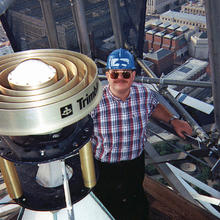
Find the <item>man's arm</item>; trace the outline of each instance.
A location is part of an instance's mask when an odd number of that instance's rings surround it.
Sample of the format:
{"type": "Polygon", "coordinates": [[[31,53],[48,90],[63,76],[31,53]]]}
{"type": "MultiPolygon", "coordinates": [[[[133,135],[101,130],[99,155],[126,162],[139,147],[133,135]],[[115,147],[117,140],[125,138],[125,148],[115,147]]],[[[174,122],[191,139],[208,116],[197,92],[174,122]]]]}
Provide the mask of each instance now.
{"type": "Polygon", "coordinates": [[[152,117],[158,120],[164,121],[164,122],[169,124],[170,123],[173,127],[177,134],[184,139],[185,139],[184,133],[189,134],[187,135],[192,135],[192,129],[190,125],[185,121],[177,119],[173,119],[173,114],[171,114],[165,106],[161,104],[158,104],[154,110],[152,114],[152,117]],[[174,120],[171,120],[172,119],[174,120]]]}

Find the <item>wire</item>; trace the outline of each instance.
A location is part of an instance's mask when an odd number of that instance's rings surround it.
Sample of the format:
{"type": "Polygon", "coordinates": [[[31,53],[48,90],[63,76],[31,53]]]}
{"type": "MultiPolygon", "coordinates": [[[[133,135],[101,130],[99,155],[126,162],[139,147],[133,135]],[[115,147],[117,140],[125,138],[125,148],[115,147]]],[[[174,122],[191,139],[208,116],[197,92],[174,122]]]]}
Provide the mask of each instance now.
{"type": "Polygon", "coordinates": [[[22,220],[24,214],[25,208],[23,207],[21,207],[19,214],[17,218],[17,220],[22,220]]]}
{"type": "Polygon", "coordinates": [[[201,143],[198,139],[186,134],[184,134],[185,136],[197,142],[198,144],[199,149],[203,148],[201,147],[201,143]]]}
{"type": "Polygon", "coordinates": [[[189,153],[185,151],[180,147],[176,146],[177,145],[172,144],[163,138],[152,130],[150,129],[147,130],[149,131],[156,136],[165,142],[170,146],[175,148],[183,152],[188,156],[192,158],[198,162],[202,163],[204,165],[209,167],[210,168],[211,168],[208,164],[196,157],[189,153]]]}

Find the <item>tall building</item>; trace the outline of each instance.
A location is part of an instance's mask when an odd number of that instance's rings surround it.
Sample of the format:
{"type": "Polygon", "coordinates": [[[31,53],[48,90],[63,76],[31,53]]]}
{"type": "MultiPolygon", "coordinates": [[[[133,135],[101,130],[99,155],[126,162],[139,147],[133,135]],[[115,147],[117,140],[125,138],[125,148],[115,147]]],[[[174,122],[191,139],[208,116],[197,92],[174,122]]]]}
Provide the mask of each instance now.
{"type": "Polygon", "coordinates": [[[209,56],[209,52],[208,41],[207,33],[205,32],[198,32],[191,36],[191,39],[189,43],[189,52],[190,56],[191,56],[198,59],[204,60],[208,60],[209,56]]]}
{"type": "MultiPolygon", "coordinates": [[[[32,49],[39,48],[49,48],[45,25],[39,1],[33,0],[24,0],[23,2],[15,1],[13,5],[9,9],[7,17],[8,21],[20,50],[32,49]]],[[[77,38],[75,27],[71,10],[70,2],[67,0],[56,0],[52,1],[53,13],[54,19],[56,23],[56,29],[58,37],[59,47],[63,49],[74,49],[78,47],[77,38]]],[[[93,33],[97,39],[108,36],[112,34],[112,30],[110,18],[110,13],[105,0],[100,0],[92,1],[85,1],[85,12],[87,20],[88,26],[88,31],[93,33]]]]}
{"type": "Polygon", "coordinates": [[[195,2],[191,2],[193,1],[184,4],[184,5],[181,6],[181,12],[187,13],[189,14],[200,15],[205,16],[205,11],[204,2],[200,0],[201,1],[195,2]]]}
{"type": "Polygon", "coordinates": [[[172,25],[168,22],[164,22],[164,23],[159,20],[156,20],[152,22],[152,23],[145,27],[145,45],[146,51],[156,51],[162,48],[173,51],[174,55],[173,56],[174,60],[179,59],[186,55],[188,51],[188,47],[187,42],[184,35],[189,29],[185,26],[181,26],[174,24],[172,25]]]}
{"type": "MultiPolygon", "coordinates": [[[[45,24],[42,13],[40,1],[32,0],[25,0],[21,1],[14,1],[14,4],[9,9],[7,15],[7,20],[16,40],[19,50],[23,50],[41,48],[49,48],[49,46],[45,24]]],[[[88,33],[90,37],[92,47],[96,53],[103,43],[103,40],[112,36],[113,35],[113,31],[108,0],[83,0],[87,25],[88,33]]],[[[123,36],[127,42],[129,42],[136,49],[140,50],[141,36],[143,41],[145,10],[145,0],[126,0],[128,1],[119,0],[119,15],[123,36]],[[141,25],[143,30],[141,32],[141,25]],[[144,5],[144,11],[142,9],[144,5]]],[[[53,16],[55,21],[59,48],[64,49],[75,50],[75,51],[79,50],[78,45],[77,34],[74,23],[71,5],[69,0],[51,0],[53,16]]]]}
{"type": "MultiPolygon", "coordinates": [[[[203,81],[201,80],[206,79],[207,75],[208,62],[206,61],[199,60],[194,58],[190,58],[183,64],[165,76],[167,80],[168,79],[185,80],[203,81]]],[[[169,88],[171,88],[186,94],[188,94],[192,91],[196,89],[192,87],[183,86],[169,85],[169,88]]]]}
{"type": "Polygon", "coordinates": [[[147,0],[146,9],[146,13],[149,14],[158,14],[166,11],[172,9],[179,8],[182,4],[186,2],[186,0],[147,0]]]}
{"type": "Polygon", "coordinates": [[[166,74],[172,70],[174,61],[173,58],[173,51],[162,48],[160,48],[160,49],[154,52],[150,52],[146,54],[144,54],[144,59],[149,62],[154,64],[154,66],[152,68],[153,72],[158,76],[156,77],[161,77],[162,74],[166,74]]]}

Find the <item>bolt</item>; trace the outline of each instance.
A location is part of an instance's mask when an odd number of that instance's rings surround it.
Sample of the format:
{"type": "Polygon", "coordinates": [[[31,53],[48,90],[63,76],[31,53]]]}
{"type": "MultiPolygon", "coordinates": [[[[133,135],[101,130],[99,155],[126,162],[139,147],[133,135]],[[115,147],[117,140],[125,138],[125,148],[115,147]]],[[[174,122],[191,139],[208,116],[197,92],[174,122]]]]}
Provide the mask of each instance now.
{"type": "Polygon", "coordinates": [[[74,142],[72,145],[74,146],[72,147],[78,147],[79,146],[78,143],[74,142]]]}
{"type": "Polygon", "coordinates": [[[87,132],[89,131],[89,128],[84,128],[84,131],[87,132]]]}
{"type": "Polygon", "coordinates": [[[40,155],[43,156],[45,155],[45,151],[44,150],[40,150],[40,155]]]}
{"type": "Polygon", "coordinates": [[[55,139],[60,137],[60,135],[58,134],[53,134],[52,138],[55,139]]]}

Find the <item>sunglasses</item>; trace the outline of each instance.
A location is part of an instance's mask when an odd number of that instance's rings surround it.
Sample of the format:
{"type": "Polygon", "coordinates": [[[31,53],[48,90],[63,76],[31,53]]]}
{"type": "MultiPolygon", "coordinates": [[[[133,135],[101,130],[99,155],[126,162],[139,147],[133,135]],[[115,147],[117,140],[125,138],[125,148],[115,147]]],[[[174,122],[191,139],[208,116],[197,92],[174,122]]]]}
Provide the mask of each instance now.
{"type": "Polygon", "coordinates": [[[131,72],[127,71],[124,71],[121,73],[114,71],[113,72],[109,72],[110,78],[113,79],[117,79],[120,73],[121,75],[122,73],[123,78],[125,79],[129,79],[131,75],[131,72]]]}

